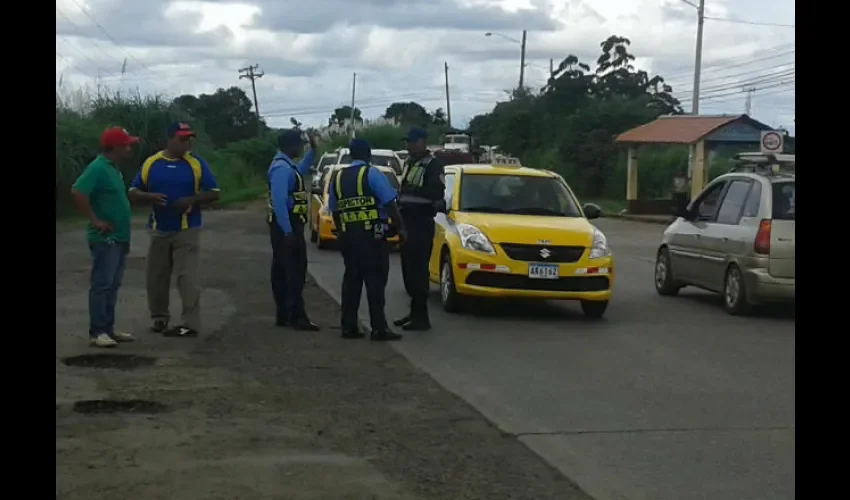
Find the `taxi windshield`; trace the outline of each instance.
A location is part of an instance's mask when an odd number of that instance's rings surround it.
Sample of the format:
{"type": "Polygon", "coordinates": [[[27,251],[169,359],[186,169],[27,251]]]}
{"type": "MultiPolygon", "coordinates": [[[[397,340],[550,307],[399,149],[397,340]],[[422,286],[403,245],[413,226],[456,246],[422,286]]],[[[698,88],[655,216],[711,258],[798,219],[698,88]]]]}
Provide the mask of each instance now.
{"type": "Polygon", "coordinates": [[[526,215],[581,217],[581,212],[576,202],[562,182],[556,178],[533,176],[511,175],[465,174],[461,180],[459,203],[459,211],[486,213],[504,213],[526,215]]]}

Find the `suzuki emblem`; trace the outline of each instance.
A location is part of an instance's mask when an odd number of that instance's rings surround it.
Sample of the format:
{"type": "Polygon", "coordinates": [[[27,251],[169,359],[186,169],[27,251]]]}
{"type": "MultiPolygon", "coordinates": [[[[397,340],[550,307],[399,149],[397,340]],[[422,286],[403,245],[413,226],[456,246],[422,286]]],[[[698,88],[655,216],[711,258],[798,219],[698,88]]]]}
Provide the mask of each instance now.
{"type": "Polygon", "coordinates": [[[545,245],[550,243],[550,240],[546,239],[539,239],[538,242],[538,244],[545,245]]]}
{"type": "Polygon", "coordinates": [[[539,254],[542,258],[547,259],[551,256],[551,252],[546,248],[544,248],[540,250],[539,254]]]}

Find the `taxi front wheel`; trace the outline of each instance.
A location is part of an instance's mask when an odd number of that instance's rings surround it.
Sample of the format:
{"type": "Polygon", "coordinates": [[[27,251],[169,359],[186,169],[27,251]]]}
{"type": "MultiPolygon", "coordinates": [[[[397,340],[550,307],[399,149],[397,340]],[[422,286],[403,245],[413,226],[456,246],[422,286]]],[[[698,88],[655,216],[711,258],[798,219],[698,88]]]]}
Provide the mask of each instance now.
{"type": "Polygon", "coordinates": [[[608,305],[608,301],[585,301],[581,301],[581,306],[583,313],[587,318],[592,319],[597,319],[601,318],[604,314],[606,310],[608,305]]]}
{"type": "Polygon", "coordinates": [[[459,295],[456,289],[454,279],[450,255],[446,251],[441,259],[440,280],[440,296],[442,305],[445,311],[450,313],[459,312],[462,307],[462,302],[463,298],[459,295]]]}

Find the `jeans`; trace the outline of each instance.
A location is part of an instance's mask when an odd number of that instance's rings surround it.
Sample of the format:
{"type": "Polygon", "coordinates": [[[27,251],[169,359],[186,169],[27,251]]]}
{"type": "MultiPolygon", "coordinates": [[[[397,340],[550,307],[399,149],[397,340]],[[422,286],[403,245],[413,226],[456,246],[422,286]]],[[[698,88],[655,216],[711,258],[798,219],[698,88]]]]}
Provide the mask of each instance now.
{"type": "Polygon", "coordinates": [[[89,295],[89,311],[90,321],[89,336],[94,337],[104,333],[110,335],[114,333],[115,310],[118,290],[121,284],[125,267],[126,256],[129,251],[129,242],[90,242],[89,246],[92,257],[92,264],[89,295]]]}

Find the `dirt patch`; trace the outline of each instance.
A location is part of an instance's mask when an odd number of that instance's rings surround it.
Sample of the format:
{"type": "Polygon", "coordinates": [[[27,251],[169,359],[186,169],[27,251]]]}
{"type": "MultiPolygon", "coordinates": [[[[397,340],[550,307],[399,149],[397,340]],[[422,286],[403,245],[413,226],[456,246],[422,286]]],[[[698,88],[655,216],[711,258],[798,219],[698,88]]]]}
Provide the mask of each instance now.
{"type": "MultiPolygon", "coordinates": [[[[262,216],[230,213],[205,215],[203,286],[224,291],[234,311],[223,327],[188,342],[170,342],[157,338],[140,338],[137,343],[181,351],[170,364],[158,363],[143,370],[78,370],[73,375],[89,378],[101,396],[75,396],[57,392],[57,400],[103,397],[114,400],[149,400],[171,408],[155,415],[140,413],[137,406],[90,401],[84,410],[102,411],[104,403],[113,413],[56,412],[57,496],[67,500],[113,499],[246,500],[262,499],[323,500],[354,499],[397,500],[590,500],[580,490],[513,437],[505,436],[465,402],[449,393],[387,345],[340,339],[339,306],[310,280],[305,289],[305,303],[310,317],[324,328],[321,332],[301,332],[274,326],[274,311],[269,284],[268,227],[262,216]],[[220,266],[220,262],[239,262],[239,266],[220,266]]],[[[64,290],[78,294],[84,283],[57,270],[57,303],[62,303],[64,290]]],[[[129,267],[123,283],[144,283],[144,270],[129,267]]],[[[147,322],[143,305],[131,321],[147,322]]],[[[70,262],[79,268],[89,256],[79,251],[79,263],[70,262]]],[[[57,322],[57,336],[70,330],[57,322]]]]}
{"type": "Polygon", "coordinates": [[[87,400],[74,402],[73,411],[85,414],[107,414],[120,413],[153,414],[162,413],[169,410],[167,406],[159,402],[137,399],[130,399],[126,400],[87,400]]]}
{"type": "Polygon", "coordinates": [[[133,370],[138,368],[151,366],[155,363],[157,358],[153,357],[128,354],[105,353],[101,354],[87,354],[63,358],[62,361],[66,366],[75,367],[125,370],[133,370]]]}

